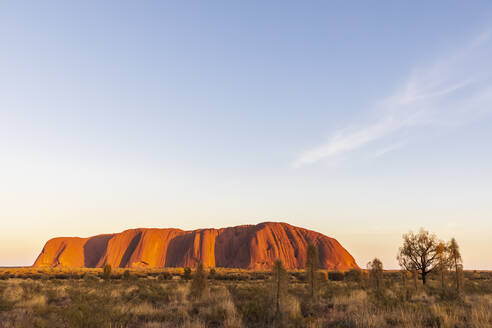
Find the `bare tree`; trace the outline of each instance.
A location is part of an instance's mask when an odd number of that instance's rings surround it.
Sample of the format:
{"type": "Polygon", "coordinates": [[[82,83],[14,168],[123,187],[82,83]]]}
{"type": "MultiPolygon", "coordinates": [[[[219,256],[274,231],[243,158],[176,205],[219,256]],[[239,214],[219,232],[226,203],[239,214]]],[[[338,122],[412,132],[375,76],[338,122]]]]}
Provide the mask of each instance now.
{"type": "Polygon", "coordinates": [[[309,244],[307,250],[307,255],[306,270],[308,286],[308,291],[311,299],[316,299],[319,281],[318,273],[319,263],[318,251],[317,247],[313,244],[309,244]]]}
{"type": "Polygon", "coordinates": [[[455,238],[452,238],[448,246],[448,251],[449,255],[450,265],[454,271],[455,276],[455,280],[456,290],[459,295],[462,287],[462,282],[463,278],[462,275],[463,270],[462,259],[457,242],[456,242],[455,238]]]}
{"type": "Polygon", "coordinates": [[[401,267],[409,271],[417,270],[421,275],[423,284],[425,284],[427,275],[434,270],[435,270],[438,262],[437,255],[438,257],[437,249],[439,242],[436,236],[421,228],[418,234],[414,234],[413,232],[403,235],[403,244],[400,248],[397,258],[401,267]]]}

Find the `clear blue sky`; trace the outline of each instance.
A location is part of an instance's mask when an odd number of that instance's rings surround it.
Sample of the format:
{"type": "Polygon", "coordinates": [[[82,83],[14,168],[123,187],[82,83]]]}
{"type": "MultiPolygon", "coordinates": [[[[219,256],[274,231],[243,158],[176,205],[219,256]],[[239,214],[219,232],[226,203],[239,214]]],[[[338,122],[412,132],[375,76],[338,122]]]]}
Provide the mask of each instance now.
{"type": "Polygon", "coordinates": [[[397,2],[199,1],[182,2],[88,1],[3,1],[0,10],[0,265],[31,265],[46,240],[55,236],[85,236],[137,227],[176,227],[185,229],[228,226],[266,221],[284,221],[334,236],[352,253],[361,266],[377,255],[387,267],[397,267],[395,256],[403,233],[425,227],[445,239],[455,236],[460,243],[467,268],[492,268],[492,242],[492,2],[436,1],[397,2]]]}

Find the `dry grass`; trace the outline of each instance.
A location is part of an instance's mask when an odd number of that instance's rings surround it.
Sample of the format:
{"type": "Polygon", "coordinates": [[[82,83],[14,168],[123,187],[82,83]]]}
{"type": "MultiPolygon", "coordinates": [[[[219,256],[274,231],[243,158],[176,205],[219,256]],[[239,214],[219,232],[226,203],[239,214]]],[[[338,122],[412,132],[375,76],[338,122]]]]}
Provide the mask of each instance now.
{"type": "Polygon", "coordinates": [[[207,289],[200,299],[190,296],[190,282],[182,280],[183,270],[179,268],[168,270],[132,270],[129,278],[123,278],[123,270],[114,270],[112,279],[108,281],[101,279],[101,269],[62,270],[34,269],[0,269],[0,328],[49,327],[81,327],[85,328],[96,327],[126,328],[141,327],[226,327],[230,328],[251,327],[337,327],[341,328],[376,327],[492,327],[492,274],[485,272],[466,272],[465,295],[442,294],[437,280],[431,279],[426,287],[414,290],[410,281],[403,287],[397,273],[386,272],[385,277],[385,287],[381,293],[376,293],[363,281],[339,281],[340,274],[332,275],[337,281],[322,280],[318,299],[314,302],[308,299],[302,271],[291,272],[289,276],[290,284],[280,317],[274,316],[269,273],[217,269],[214,279],[209,279],[207,289]],[[162,272],[169,272],[175,279],[163,278],[162,272]]]}

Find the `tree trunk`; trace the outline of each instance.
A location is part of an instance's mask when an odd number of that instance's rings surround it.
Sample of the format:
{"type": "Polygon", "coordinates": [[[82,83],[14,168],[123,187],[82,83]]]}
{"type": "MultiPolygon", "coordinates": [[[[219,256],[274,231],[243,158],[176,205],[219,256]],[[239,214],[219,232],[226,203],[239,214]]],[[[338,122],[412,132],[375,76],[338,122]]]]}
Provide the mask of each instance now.
{"type": "Polygon", "coordinates": [[[454,261],[455,276],[456,282],[456,291],[459,295],[460,291],[460,282],[459,269],[456,257],[455,256],[454,261]]]}
{"type": "Polygon", "coordinates": [[[444,293],[446,288],[445,277],[445,271],[442,267],[441,272],[441,284],[442,292],[444,293]]]}
{"type": "Polygon", "coordinates": [[[279,275],[277,283],[277,287],[276,304],[276,318],[280,313],[280,272],[279,275]]]}
{"type": "Polygon", "coordinates": [[[422,281],[424,286],[426,283],[426,278],[427,272],[423,271],[422,272],[422,281]]]}
{"type": "Polygon", "coordinates": [[[310,293],[311,298],[314,298],[314,278],[313,274],[314,270],[312,266],[312,264],[309,269],[310,281],[310,293]]]}

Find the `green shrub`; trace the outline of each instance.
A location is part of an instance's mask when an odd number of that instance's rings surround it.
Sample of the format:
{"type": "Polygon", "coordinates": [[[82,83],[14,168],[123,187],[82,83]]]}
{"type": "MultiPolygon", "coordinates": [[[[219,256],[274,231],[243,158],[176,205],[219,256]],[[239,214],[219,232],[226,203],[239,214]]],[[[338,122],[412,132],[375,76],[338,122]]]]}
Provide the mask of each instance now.
{"type": "Polygon", "coordinates": [[[266,280],[270,278],[270,274],[269,273],[259,272],[252,272],[250,275],[250,280],[266,280]]]}
{"type": "Polygon", "coordinates": [[[221,327],[226,320],[227,318],[227,312],[223,307],[216,305],[214,305],[211,310],[211,311],[205,313],[205,318],[206,326],[209,327],[221,327]]]}
{"type": "Polygon", "coordinates": [[[302,272],[294,272],[290,274],[295,277],[298,280],[296,281],[302,282],[306,282],[306,274],[302,272]]]}
{"type": "Polygon", "coordinates": [[[56,279],[61,279],[63,280],[68,279],[71,277],[67,274],[55,274],[54,277],[56,279]]]}
{"type": "Polygon", "coordinates": [[[96,275],[89,273],[85,273],[83,277],[84,281],[88,283],[94,283],[99,281],[99,279],[96,275]]]}
{"type": "Polygon", "coordinates": [[[346,281],[361,282],[363,278],[363,275],[362,270],[355,268],[352,269],[344,273],[344,278],[346,281]]]}
{"type": "Polygon", "coordinates": [[[2,298],[0,294],[0,312],[5,311],[10,311],[13,307],[13,302],[10,302],[2,298]]]}
{"type": "Polygon", "coordinates": [[[234,303],[246,326],[251,327],[263,327],[258,325],[258,323],[263,323],[266,328],[272,321],[274,312],[272,306],[272,299],[267,288],[263,284],[259,285],[232,285],[229,290],[233,297],[234,303]]]}
{"type": "Polygon", "coordinates": [[[159,279],[162,280],[172,280],[173,276],[171,273],[167,271],[164,271],[160,274],[159,279]]]}
{"type": "Polygon", "coordinates": [[[312,317],[310,318],[318,317],[322,310],[320,304],[319,306],[319,302],[317,302],[312,298],[310,297],[306,297],[301,301],[300,306],[301,313],[303,317],[312,317]]]}
{"type": "Polygon", "coordinates": [[[170,293],[169,289],[163,289],[160,283],[154,280],[139,280],[136,286],[138,288],[133,290],[129,293],[124,296],[124,300],[127,301],[148,302],[154,304],[161,303],[165,303],[169,302],[170,298],[170,293]]]}
{"type": "Polygon", "coordinates": [[[328,272],[328,279],[332,281],[343,281],[344,279],[344,274],[342,272],[338,271],[330,271],[332,272],[328,272]]]}
{"type": "Polygon", "coordinates": [[[191,279],[191,272],[192,274],[191,268],[187,267],[184,268],[183,279],[187,280],[187,281],[191,279]]]}
{"type": "Polygon", "coordinates": [[[18,285],[22,288],[24,296],[28,298],[32,297],[35,294],[37,294],[41,292],[41,286],[39,283],[35,283],[28,280],[27,281],[23,281],[18,285]]]}
{"type": "Polygon", "coordinates": [[[69,327],[75,328],[102,327],[108,327],[112,326],[116,327],[125,326],[125,323],[129,321],[129,315],[118,311],[114,311],[110,298],[104,295],[104,292],[90,295],[81,289],[75,288],[67,290],[70,300],[70,302],[66,308],[60,311],[63,321],[67,322],[69,327]]]}
{"type": "Polygon", "coordinates": [[[228,273],[222,274],[218,274],[218,273],[214,275],[214,279],[216,280],[229,281],[245,281],[249,279],[249,276],[245,274],[228,273]]]}

